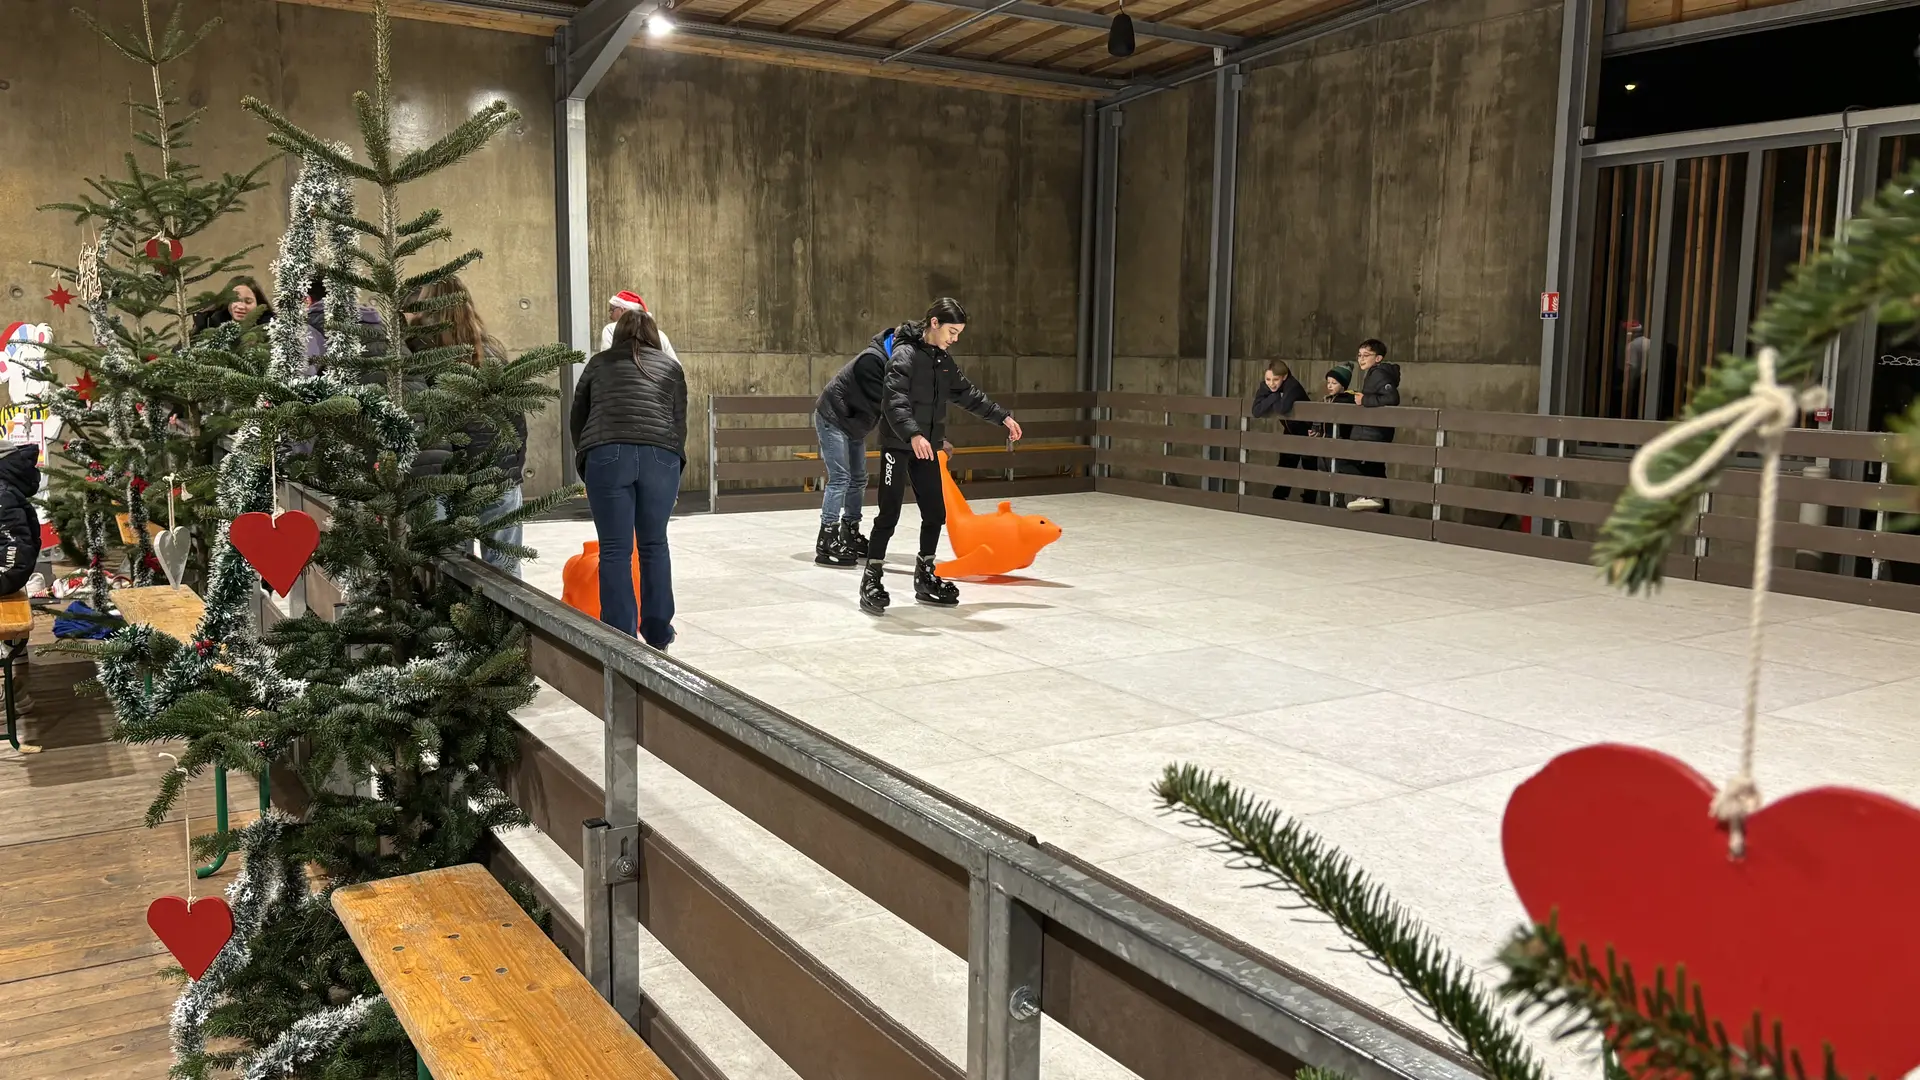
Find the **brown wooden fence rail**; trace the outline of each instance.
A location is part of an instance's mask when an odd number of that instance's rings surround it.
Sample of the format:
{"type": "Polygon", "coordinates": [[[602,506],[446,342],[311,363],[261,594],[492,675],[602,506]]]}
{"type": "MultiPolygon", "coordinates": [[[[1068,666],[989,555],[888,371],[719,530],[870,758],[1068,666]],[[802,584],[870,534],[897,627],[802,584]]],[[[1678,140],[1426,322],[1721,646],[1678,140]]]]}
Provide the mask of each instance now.
{"type": "MultiPolygon", "coordinates": [[[[1252,418],[1242,399],[1100,393],[1096,490],[1575,562],[1588,561],[1593,537],[1626,484],[1630,454],[1669,426],[1656,422],[1408,407],[1363,410],[1367,425],[1396,427],[1396,442],[1379,443],[1285,434],[1276,420],[1252,418]],[[1389,500],[1393,514],[1363,513],[1270,497],[1275,486],[1389,500]],[[1327,470],[1333,461],[1386,463],[1385,479],[1327,470]],[[1318,470],[1279,466],[1280,454],[1318,458],[1318,470]],[[1214,428],[1190,427],[1192,416],[1209,418],[1214,428]]],[[[1782,477],[1773,580],[1776,591],[1920,611],[1920,586],[1893,580],[1896,564],[1920,569],[1920,536],[1890,529],[1893,517],[1917,507],[1914,487],[1885,483],[1884,435],[1797,429],[1786,436],[1787,474],[1782,477]]],[[[1742,586],[1750,580],[1759,459],[1747,457],[1701,500],[1698,516],[1667,562],[1668,576],[1742,586]]],[[[1363,413],[1354,406],[1301,402],[1288,419],[1344,428],[1363,413]]]]}
{"type": "MultiPolygon", "coordinates": [[[[716,511],[779,510],[819,507],[821,495],[811,490],[823,476],[812,419],[816,398],[799,396],[717,395],[709,398],[709,505],[716,511]]],[[[1069,393],[996,394],[995,400],[1016,413],[1023,427],[1023,442],[1008,445],[1003,431],[957,408],[950,409],[950,440],[960,452],[953,459],[955,472],[973,474],[966,491],[973,498],[1001,498],[1091,490],[1090,468],[1095,452],[1083,442],[1093,434],[1094,422],[1078,415],[1093,404],[1093,394],[1069,393]]],[[[869,486],[878,483],[878,464],[870,459],[869,486]]],[[[870,453],[878,442],[869,440],[870,453]]]]}
{"type": "MultiPolygon", "coordinates": [[[[803,1080],[1038,1080],[1040,1015],[1048,1015],[1145,1080],[1285,1080],[1306,1063],[1340,1071],[1357,1080],[1473,1080],[1460,1053],[998,820],[610,628],[471,557],[441,559],[434,570],[503,608],[526,626],[534,674],[604,723],[604,770],[585,775],[533,730],[521,728],[519,761],[500,779],[511,797],[580,868],[585,915],[573,919],[554,882],[532,875],[504,846],[493,844],[486,863],[495,876],[530,884],[554,914],[554,939],[681,1080],[753,1080],[724,1071],[640,992],[638,930],[642,925],[803,1080]],[[968,1062],[957,1065],[871,1001],[638,816],[638,751],[642,747],[969,964],[968,1062]]],[[[289,610],[330,616],[339,594],[311,567],[289,597],[289,610]]],[[[297,816],[310,798],[290,771],[274,771],[274,802],[297,816]]],[[[327,520],[325,503],[290,489],[282,502],[327,520]]]]}
{"type": "MultiPolygon", "coordinates": [[[[1030,449],[956,457],[956,468],[977,470],[968,497],[984,499],[1093,490],[1575,562],[1589,559],[1592,538],[1626,483],[1630,453],[1667,427],[1656,422],[1412,407],[1365,409],[1365,423],[1397,429],[1391,443],[1287,434],[1277,420],[1252,418],[1247,399],[1178,395],[1071,392],[1012,395],[999,399],[1022,416],[1030,449]],[[1354,513],[1330,505],[1269,498],[1274,487],[1387,500],[1393,513],[1354,513]],[[1357,461],[1385,464],[1384,478],[1348,471],[1357,461]],[[979,480],[978,470],[1005,470],[993,480],[979,480]],[[1026,419],[1042,411],[1065,419],[1026,419]],[[1060,448],[1054,439],[1090,442],[1060,448]]],[[[1896,513],[1916,507],[1913,487],[1884,483],[1883,435],[1798,429],[1787,435],[1788,474],[1782,477],[1774,586],[1777,591],[1920,611],[1920,586],[1893,579],[1920,581],[1920,536],[1888,528],[1896,513]]],[[[819,495],[793,489],[820,475],[818,459],[722,460],[744,448],[815,449],[810,397],[712,397],[712,505],[717,511],[817,507],[819,495]],[[796,427],[743,426],[740,418],[793,417],[796,427]],[[743,482],[780,485],[772,491],[722,487],[743,482]]],[[[1757,458],[1725,475],[1668,561],[1668,576],[1744,586],[1751,572],[1757,458]]],[[[1363,414],[1355,406],[1302,402],[1287,418],[1342,432],[1363,414]]],[[[956,409],[955,445],[977,445],[993,431],[956,409]]]]}

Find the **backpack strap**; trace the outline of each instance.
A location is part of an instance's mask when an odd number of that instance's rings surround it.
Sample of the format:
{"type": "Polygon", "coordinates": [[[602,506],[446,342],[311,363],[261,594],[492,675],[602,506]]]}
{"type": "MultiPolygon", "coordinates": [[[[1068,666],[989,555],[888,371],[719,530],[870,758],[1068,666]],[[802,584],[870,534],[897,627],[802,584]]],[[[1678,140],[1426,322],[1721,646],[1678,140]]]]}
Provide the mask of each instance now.
{"type": "Polygon", "coordinates": [[[895,331],[889,331],[884,339],[883,350],[887,357],[890,359],[894,344],[895,331]]]}

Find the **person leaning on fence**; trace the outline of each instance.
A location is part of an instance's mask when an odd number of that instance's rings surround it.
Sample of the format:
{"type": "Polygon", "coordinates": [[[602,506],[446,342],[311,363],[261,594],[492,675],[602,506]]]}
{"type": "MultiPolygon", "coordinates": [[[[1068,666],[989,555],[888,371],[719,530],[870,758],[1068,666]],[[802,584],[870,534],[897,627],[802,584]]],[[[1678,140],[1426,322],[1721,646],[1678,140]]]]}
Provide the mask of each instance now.
{"type": "Polygon", "coordinates": [[[875,335],[866,347],[834,375],[818,398],[813,418],[826,476],[815,558],[816,564],[849,567],[867,556],[868,540],[858,532],[867,480],[865,440],[879,419],[895,331],[891,327],[875,335]]]}
{"type": "MultiPolygon", "coordinates": [[[[1352,367],[1342,364],[1330,369],[1325,380],[1325,395],[1322,400],[1328,404],[1354,404],[1354,395],[1349,389],[1352,377],[1352,367]]],[[[1316,469],[1344,475],[1360,475],[1359,463],[1349,460],[1343,460],[1331,451],[1327,456],[1315,460],[1316,469]]],[[[1333,422],[1311,424],[1308,436],[1336,440],[1345,437],[1350,428],[1333,422]]],[[[1326,505],[1339,506],[1345,497],[1337,492],[1328,491],[1324,500],[1326,505]]]]}
{"type": "MultiPolygon", "coordinates": [[[[1278,417],[1283,434],[1294,436],[1308,436],[1313,426],[1304,421],[1288,419],[1295,404],[1307,399],[1307,392],[1283,360],[1273,360],[1266,368],[1252,405],[1252,416],[1256,418],[1278,417]]],[[[1283,452],[1278,455],[1278,468],[1317,470],[1318,464],[1314,458],[1283,452]]],[[[1273,499],[1288,500],[1292,489],[1288,485],[1277,485],[1272,492],[1273,499]]],[[[1315,493],[1302,489],[1301,501],[1313,502],[1315,493]]]]}
{"type": "MultiPolygon", "coordinates": [[[[1361,388],[1353,394],[1355,402],[1365,408],[1394,407],[1400,404],[1399,386],[1400,366],[1386,361],[1387,347],[1378,339],[1368,339],[1360,344],[1357,351],[1357,364],[1363,374],[1361,388]]],[[[1352,439],[1363,442],[1388,443],[1394,441],[1395,431],[1394,427],[1357,424],[1352,427],[1352,439]]],[[[1388,508],[1384,498],[1362,497],[1347,501],[1347,509],[1357,511],[1383,511],[1388,508]]],[[[1382,479],[1386,478],[1386,463],[1382,461],[1363,461],[1357,463],[1361,475],[1382,479]]]]}

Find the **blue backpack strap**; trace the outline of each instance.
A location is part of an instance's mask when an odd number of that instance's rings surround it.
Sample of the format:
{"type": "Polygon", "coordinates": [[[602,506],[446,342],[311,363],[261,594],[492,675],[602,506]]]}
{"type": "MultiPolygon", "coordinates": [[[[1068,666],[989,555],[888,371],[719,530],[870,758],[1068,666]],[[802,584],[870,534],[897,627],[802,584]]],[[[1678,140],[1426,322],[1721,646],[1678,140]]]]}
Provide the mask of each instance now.
{"type": "Polygon", "coordinates": [[[895,332],[890,330],[884,339],[883,350],[889,359],[893,349],[895,332]]]}

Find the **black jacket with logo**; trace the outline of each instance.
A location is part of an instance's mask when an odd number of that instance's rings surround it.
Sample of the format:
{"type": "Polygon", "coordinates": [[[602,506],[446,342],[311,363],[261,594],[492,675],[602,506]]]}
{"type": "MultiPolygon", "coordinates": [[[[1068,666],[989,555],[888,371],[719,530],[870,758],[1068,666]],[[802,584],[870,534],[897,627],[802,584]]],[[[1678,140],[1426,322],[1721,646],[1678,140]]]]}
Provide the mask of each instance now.
{"type": "MultiPolygon", "coordinates": [[[[1399,365],[1383,360],[1366,371],[1360,392],[1362,396],[1360,402],[1363,408],[1398,406],[1401,402],[1398,390],[1400,375],[1399,365]]],[[[1352,428],[1351,438],[1359,441],[1392,442],[1395,436],[1395,428],[1355,424],[1352,428]]]]}
{"type": "Polygon", "coordinates": [[[1305,388],[1293,375],[1287,374],[1277,390],[1268,388],[1263,378],[1258,387],[1252,407],[1252,415],[1256,418],[1280,418],[1283,432],[1288,435],[1305,436],[1312,429],[1308,422],[1288,418],[1294,404],[1308,399],[1305,388]]]}
{"type": "Polygon", "coordinates": [[[852,441],[863,441],[879,421],[889,360],[889,347],[895,331],[890,328],[875,335],[866,348],[837,372],[823,390],[816,403],[816,414],[846,433],[852,441]]]}
{"type": "Polygon", "coordinates": [[[907,450],[914,435],[925,436],[936,450],[945,436],[947,409],[949,401],[992,423],[1002,423],[1010,413],[971,383],[945,350],[936,348],[925,342],[920,328],[908,323],[895,331],[895,341],[886,376],[882,410],[886,422],[881,439],[882,447],[907,450]]]}
{"type": "Polygon", "coordinates": [[[20,590],[32,574],[41,549],[41,531],[37,513],[32,500],[37,496],[41,477],[37,464],[38,448],[33,445],[11,445],[0,441],[0,594],[9,595],[20,590]]]}

